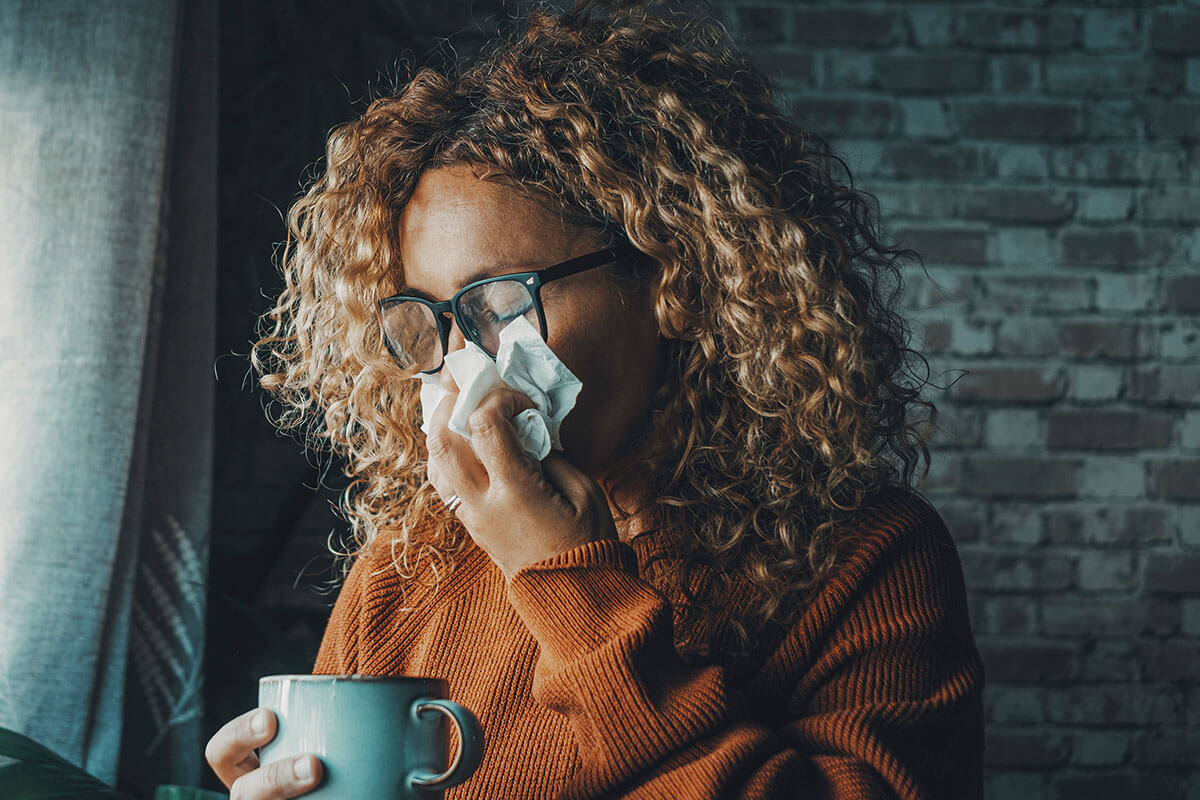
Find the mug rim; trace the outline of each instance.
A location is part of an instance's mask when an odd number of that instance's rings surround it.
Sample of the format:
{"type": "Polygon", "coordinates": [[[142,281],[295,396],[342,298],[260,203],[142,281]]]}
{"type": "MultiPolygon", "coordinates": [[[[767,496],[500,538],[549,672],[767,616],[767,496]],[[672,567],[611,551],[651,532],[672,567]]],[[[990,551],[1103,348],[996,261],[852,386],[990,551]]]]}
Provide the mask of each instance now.
{"type": "Polygon", "coordinates": [[[347,674],[281,674],[260,677],[257,682],[261,683],[267,682],[298,681],[324,681],[337,680],[361,682],[445,682],[445,678],[438,678],[418,676],[378,675],[347,674]]]}

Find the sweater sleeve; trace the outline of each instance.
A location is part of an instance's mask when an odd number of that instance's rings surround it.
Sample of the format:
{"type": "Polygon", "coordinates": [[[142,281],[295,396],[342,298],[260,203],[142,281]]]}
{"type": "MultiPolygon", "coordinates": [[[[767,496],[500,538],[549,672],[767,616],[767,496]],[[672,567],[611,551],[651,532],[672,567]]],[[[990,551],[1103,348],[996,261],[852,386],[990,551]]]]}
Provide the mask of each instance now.
{"type": "Polygon", "coordinates": [[[364,553],[356,558],[340,590],[321,642],[313,670],[313,674],[329,674],[336,675],[353,674],[359,672],[358,655],[360,620],[369,559],[364,553]]]}
{"type": "Polygon", "coordinates": [[[780,711],[772,722],[749,718],[720,666],[688,667],[674,649],[670,601],[638,576],[635,554],[628,545],[610,541],[590,543],[519,571],[509,586],[509,600],[542,648],[533,683],[534,700],[567,716],[580,752],[580,768],[564,797],[692,798],[975,798],[981,794],[982,747],[981,668],[966,617],[961,570],[949,535],[931,509],[932,523],[891,533],[871,556],[851,560],[813,602],[772,659],[795,664],[769,704],[780,711]]]}

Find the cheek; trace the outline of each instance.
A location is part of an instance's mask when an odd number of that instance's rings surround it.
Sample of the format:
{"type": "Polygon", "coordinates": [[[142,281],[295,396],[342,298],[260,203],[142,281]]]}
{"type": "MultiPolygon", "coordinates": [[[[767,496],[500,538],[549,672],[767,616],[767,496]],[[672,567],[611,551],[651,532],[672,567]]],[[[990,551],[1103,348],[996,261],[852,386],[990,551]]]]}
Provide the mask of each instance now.
{"type": "Polygon", "coordinates": [[[608,322],[590,328],[592,334],[565,342],[555,351],[584,384],[576,405],[564,422],[562,432],[564,448],[569,457],[587,472],[603,471],[627,450],[629,440],[647,420],[651,401],[661,379],[661,341],[656,326],[650,326],[624,315],[614,315],[608,322]]]}

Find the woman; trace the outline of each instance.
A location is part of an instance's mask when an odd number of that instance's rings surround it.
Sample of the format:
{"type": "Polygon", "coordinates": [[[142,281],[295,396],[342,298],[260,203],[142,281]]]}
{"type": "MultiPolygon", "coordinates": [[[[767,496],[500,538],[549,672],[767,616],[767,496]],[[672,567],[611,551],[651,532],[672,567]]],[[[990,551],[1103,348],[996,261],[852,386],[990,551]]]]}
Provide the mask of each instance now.
{"type": "MultiPolygon", "coordinates": [[[[708,23],[635,9],[602,14],[585,8],[562,16],[533,13],[523,31],[457,76],[426,71],[329,138],[327,172],[292,209],[283,291],[256,354],[263,382],[283,406],[282,426],[303,429],[346,454],[354,480],[346,510],[362,545],[338,599],[317,659],[316,672],[427,675],[448,678],[451,696],[474,710],[484,727],[488,751],[475,777],[449,794],[466,797],[974,797],[981,793],[981,669],[967,620],[960,568],[951,539],[934,511],[906,488],[924,452],[916,413],[925,410],[902,323],[889,306],[904,253],[879,243],[864,197],[836,179],[836,161],[818,138],[794,126],[775,108],[763,76],[708,23]],[[537,465],[524,455],[511,420],[532,401],[504,386],[489,393],[469,419],[470,441],[446,427],[458,389],[442,359],[470,339],[495,354],[478,282],[516,273],[552,276],[520,308],[584,387],[562,427],[562,448],[537,465]],[[435,375],[448,394],[421,433],[417,372],[435,375]]],[[[293,797],[315,786],[322,766],[313,756],[260,769],[252,750],[274,736],[275,718],[255,710],[228,723],[209,743],[208,761],[237,797],[293,797]]]]}

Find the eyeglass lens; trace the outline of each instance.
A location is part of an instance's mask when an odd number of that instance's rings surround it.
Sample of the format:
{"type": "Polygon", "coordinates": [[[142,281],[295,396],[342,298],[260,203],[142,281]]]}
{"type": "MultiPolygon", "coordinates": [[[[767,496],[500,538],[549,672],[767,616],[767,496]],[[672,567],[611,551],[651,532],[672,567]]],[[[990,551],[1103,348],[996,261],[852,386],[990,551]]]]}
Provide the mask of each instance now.
{"type": "MultiPolygon", "coordinates": [[[[539,322],[531,290],[524,282],[515,280],[497,280],[474,286],[460,296],[458,302],[459,317],[467,330],[462,331],[463,335],[480,346],[493,357],[499,348],[499,334],[503,327],[522,315],[538,330],[539,322]]],[[[393,354],[403,367],[420,371],[437,369],[443,360],[442,343],[433,313],[425,304],[414,301],[401,301],[388,305],[383,314],[383,329],[393,354]]]]}

